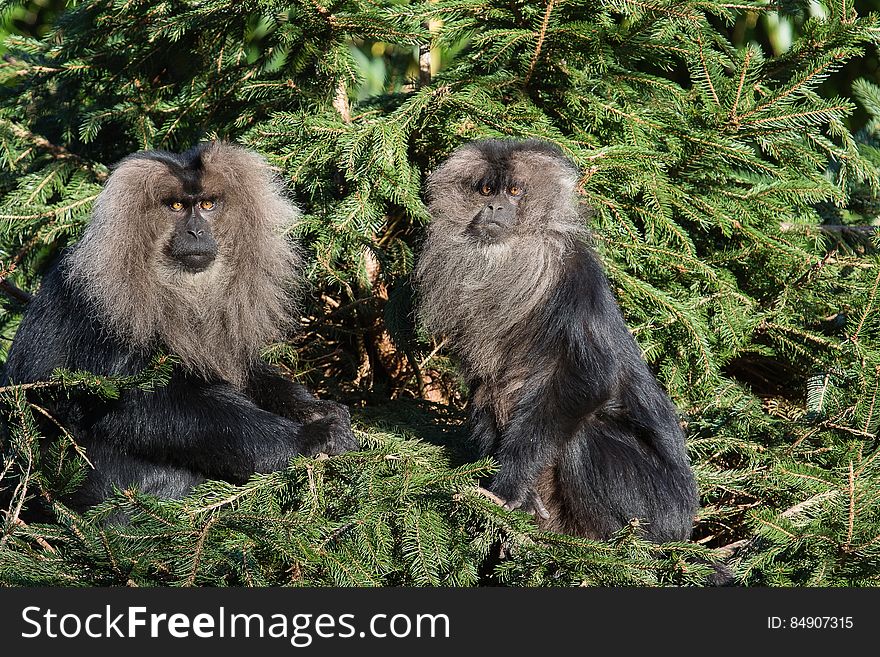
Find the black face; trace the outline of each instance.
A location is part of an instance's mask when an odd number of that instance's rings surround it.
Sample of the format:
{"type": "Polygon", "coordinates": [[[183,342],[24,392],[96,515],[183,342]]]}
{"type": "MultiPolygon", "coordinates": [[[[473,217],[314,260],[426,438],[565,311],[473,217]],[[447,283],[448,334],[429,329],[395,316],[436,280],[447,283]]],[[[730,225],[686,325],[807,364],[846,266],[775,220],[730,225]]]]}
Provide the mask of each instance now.
{"type": "Polygon", "coordinates": [[[212,225],[221,211],[222,202],[218,195],[205,189],[205,170],[202,158],[204,152],[209,148],[209,144],[200,144],[185,152],[178,154],[165,151],[151,151],[136,154],[130,157],[154,160],[163,163],[168,169],[170,175],[164,186],[161,201],[173,226],[171,238],[165,248],[165,254],[186,270],[195,273],[207,269],[217,256],[218,246],[213,233],[212,225]]]}
{"type": "Polygon", "coordinates": [[[219,209],[219,203],[217,199],[196,195],[182,195],[177,198],[165,199],[164,204],[174,218],[175,223],[173,232],[166,251],[171,258],[189,271],[196,272],[205,270],[216,258],[218,247],[211,228],[211,218],[219,209]]]}
{"type": "Polygon", "coordinates": [[[510,179],[505,175],[488,176],[477,182],[475,191],[485,199],[485,204],[476,214],[468,228],[470,233],[482,239],[493,241],[500,239],[510,230],[515,223],[518,207],[525,195],[525,187],[520,183],[510,179]]]}
{"type": "Polygon", "coordinates": [[[556,158],[563,158],[561,151],[555,146],[547,142],[536,140],[521,140],[488,139],[474,142],[473,146],[478,150],[485,165],[485,171],[480,179],[472,184],[473,193],[484,203],[470,222],[466,232],[482,241],[495,242],[503,239],[516,224],[518,215],[522,215],[522,206],[528,194],[528,187],[522,179],[513,175],[517,168],[517,157],[525,153],[535,153],[556,158]]]}

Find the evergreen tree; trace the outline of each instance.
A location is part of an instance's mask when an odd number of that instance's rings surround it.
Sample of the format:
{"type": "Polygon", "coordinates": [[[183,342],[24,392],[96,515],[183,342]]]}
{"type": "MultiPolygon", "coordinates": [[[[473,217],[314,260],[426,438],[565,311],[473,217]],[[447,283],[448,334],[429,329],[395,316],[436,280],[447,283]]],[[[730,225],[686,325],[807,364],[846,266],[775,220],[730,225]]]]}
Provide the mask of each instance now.
{"type": "MultiPolygon", "coordinates": [[[[327,460],[297,459],[283,472],[257,476],[241,487],[210,481],[183,501],[162,501],[124,490],[83,518],[54,501],[57,523],[26,525],[17,513],[35,494],[50,499],[82,478],[85,456],[65,433],[44,455],[37,450],[39,408],[18,387],[2,390],[9,427],[0,484],[16,491],[0,532],[0,582],[7,584],[573,585],[705,583],[713,559],[726,559],[738,583],[769,585],[875,585],[880,583],[880,341],[880,271],[873,228],[879,172],[880,88],[858,81],[851,93],[873,120],[856,134],[850,126],[855,100],[827,93],[829,78],[877,42],[880,17],[857,15],[851,2],[837,0],[810,14],[810,4],[673,0],[451,0],[392,2],[72,0],[43,37],[9,36],[0,73],[0,350],[7,349],[28,299],[49,262],[79,235],[111,164],[136,149],[181,149],[208,137],[241,142],[265,154],[283,175],[305,214],[298,233],[307,250],[310,297],[300,340],[265,354],[316,388],[353,404],[356,427],[369,449],[327,460]],[[658,546],[643,542],[635,525],[606,543],[540,533],[527,516],[498,508],[475,487],[493,466],[472,456],[462,426],[463,389],[443,348],[414,327],[408,277],[427,216],[421,197],[425,175],[458,144],[480,137],[535,137],[556,142],[583,172],[578,191],[593,210],[590,225],[629,327],[684,416],[703,501],[692,543],[658,546]],[[761,16],[782,16],[797,23],[798,35],[782,54],[737,39],[740,25],[761,16]],[[132,519],[124,528],[100,522],[121,507],[132,519]]],[[[85,372],[60,372],[46,387],[80,387],[111,397],[123,386],[160,386],[174,360],[161,360],[136,380],[99,379],[85,372]]]]}

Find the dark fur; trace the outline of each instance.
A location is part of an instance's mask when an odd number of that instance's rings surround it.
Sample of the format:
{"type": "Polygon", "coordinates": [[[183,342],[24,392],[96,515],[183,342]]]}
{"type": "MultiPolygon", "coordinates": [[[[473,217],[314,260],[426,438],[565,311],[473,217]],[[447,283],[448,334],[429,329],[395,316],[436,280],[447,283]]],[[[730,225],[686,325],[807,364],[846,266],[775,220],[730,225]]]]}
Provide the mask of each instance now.
{"type": "Polygon", "coordinates": [[[429,179],[430,209],[433,219],[417,269],[421,315],[428,328],[448,337],[470,387],[470,431],[485,455],[492,455],[500,465],[490,489],[513,507],[540,513],[542,500],[550,517],[537,519],[545,529],[603,539],[635,518],[655,542],[688,539],[697,503],[695,484],[676,410],[650,371],[625,324],[600,265],[590,248],[575,193],[576,171],[555,147],[542,142],[489,140],[466,145],[451,156],[429,179]],[[478,222],[485,199],[475,192],[485,180],[521,184],[527,187],[514,223],[499,237],[485,237],[478,222]]]}
{"type": "Polygon", "coordinates": [[[258,349],[280,333],[292,307],[284,297],[294,277],[297,254],[284,236],[281,223],[295,219],[295,208],[284,199],[265,161],[248,151],[230,145],[206,144],[185,153],[145,152],[125,159],[114,172],[98,200],[94,217],[84,237],[47,275],[29,307],[9,353],[4,383],[25,383],[49,379],[55,367],[112,375],[133,375],[143,370],[157,351],[170,351],[169,342],[183,346],[169,385],[153,391],[125,390],[117,400],[103,401],[76,391],[59,391],[41,402],[77,439],[96,468],[68,504],[81,510],[104,499],[115,484],[174,499],[185,495],[192,486],[209,478],[243,483],[252,473],[279,470],[294,454],[336,453],[357,448],[345,406],[319,399],[259,361],[258,349]],[[163,253],[169,229],[159,209],[158,185],[196,193],[211,180],[226,207],[213,229],[221,254],[208,271],[193,275],[174,270],[163,253]]]}

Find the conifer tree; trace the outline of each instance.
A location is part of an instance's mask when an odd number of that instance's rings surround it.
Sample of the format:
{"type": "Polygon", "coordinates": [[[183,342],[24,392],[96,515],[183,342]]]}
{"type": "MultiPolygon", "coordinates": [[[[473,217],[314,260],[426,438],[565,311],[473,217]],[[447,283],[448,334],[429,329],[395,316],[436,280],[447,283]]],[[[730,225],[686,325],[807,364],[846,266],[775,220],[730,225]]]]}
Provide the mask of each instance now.
{"type": "MultiPolygon", "coordinates": [[[[880,17],[857,15],[851,1],[782,3],[673,0],[415,0],[411,2],[228,0],[70,0],[44,36],[7,36],[0,80],[0,354],[7,350],[24,308],[51,260],[80,234],[111,164],[136,149],[185,149],[200,139],[224,138],[259,150],[278,168],[304,213],[297,234],[305,246],[311,287],[300,338],[264,354],[324,393],[348,401],[367,450],[326,460],[295,459],[285,471],[255,477],[243,487],[209,481],[183,501],[161,501],[126,489],[83,517],[54,500],[55,524],[25,524],[18,516],[34,495],[52,499],[83,477],[85,456],[65,433],[42,453],[35,415],[42,411],[19,386],[2,390],[8,427],[0,484],[16,492],[0,527],[0,582],[5,584],[340,585],[704,585],[716,559],[726,560],[736,582],[749,585],[880,585],[880,313],[880,272],[874,228],[879,171],[880,89],[866,80],[832,94],[835,73],[876,45],[880,17]],[[590,227],[629,327],[683,416],[702,498],[692,543],[658,546],[643,541],[635,524],[606,543],[538,532],[526,515],[497,508],[475,485],[495,467],[474,457],[461,424],[465,393],[446,352],[414,325],[409,277],[427,217],[422,198],[424,177],[457,145],[481,137],[535,137],[557,143],[582,172],[578,191],[591,209],[590,227]],[[763,16],[784,16],[798,24],[797,36],[782,54],[736,37],[739,25],[763,16]],[[851,129],[856,103],[872,118],[862,130],[851,129]],[[132,518],[123,528],[101,521],[121,508],[132,518]]],[[[127,381],[60,370],[46,388],[83,388],[111,398],[124,386],[162,386],[174,357],[127,381]]]]}

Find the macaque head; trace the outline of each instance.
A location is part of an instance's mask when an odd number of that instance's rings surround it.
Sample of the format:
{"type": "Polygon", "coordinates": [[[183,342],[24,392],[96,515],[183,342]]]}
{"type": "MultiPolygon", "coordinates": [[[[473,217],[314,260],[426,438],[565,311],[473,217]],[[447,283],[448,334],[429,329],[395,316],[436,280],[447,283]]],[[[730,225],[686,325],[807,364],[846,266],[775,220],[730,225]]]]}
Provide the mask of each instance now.
{"type": "Polygon", "coordinates": [[[574,190],[577,179],[576,169],[558,148],[546,142],[534,140],[482,140],[460,147],[431,175],[428,182],[429,206],[436,230],[450,230],[484,244],[502,244],[524,235],[556,231],[570,232],[572,215],[577,215],[574,190]]]}
{"type": "Polygon", "coordinates": [[[128,344],[152,350],[158,344],[180,358],[191,369],[235,383],[241,381],[263,347],[283,335],[292,320],[299,261],[298,248],[286,234],[299,214],[268,162],[257,153],[233,144],[207,141],[181,153],[154,150],[134,153],[117,164],[97,199],[90,223],[69,258],[67,275],[86,295],[105,324],[128,344]]]}

